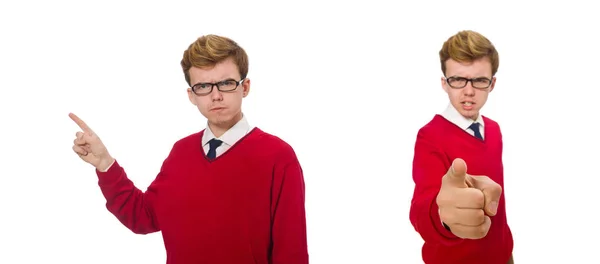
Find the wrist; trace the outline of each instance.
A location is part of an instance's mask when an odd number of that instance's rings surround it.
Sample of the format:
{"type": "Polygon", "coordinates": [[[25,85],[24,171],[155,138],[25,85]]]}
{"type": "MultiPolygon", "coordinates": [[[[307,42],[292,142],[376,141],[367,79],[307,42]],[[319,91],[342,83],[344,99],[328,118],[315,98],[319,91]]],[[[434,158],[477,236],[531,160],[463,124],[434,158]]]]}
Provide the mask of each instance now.
{"type": "Polygon", "coordinates": [[[115,161],[115,160],[113,157],[109,156],[108,158],[102,159],[96,167],[97,170],[101,172],[105,172],[108,171],[115,161]]]}

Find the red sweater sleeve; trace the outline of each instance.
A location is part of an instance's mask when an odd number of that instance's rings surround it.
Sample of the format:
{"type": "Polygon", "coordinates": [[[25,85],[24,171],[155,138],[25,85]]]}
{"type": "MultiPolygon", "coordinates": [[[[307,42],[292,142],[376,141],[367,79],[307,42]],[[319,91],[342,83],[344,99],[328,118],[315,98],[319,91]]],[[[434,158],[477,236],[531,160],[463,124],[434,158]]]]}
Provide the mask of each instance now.
{"type": "Polygon", "coordinates": [[[272,189],[272,214],[273,218],[272,225],[272,259],[270,263],[275,264],[309,264],[307,248],[305,208],[305,186],[302,169],[293,150],[288,146],[286,153],[282,153],[281,157],[286,157],[275,163],[273,188],[272,189]]]}
{"type": "Polygon", "coordinates": [[[438,193],[441,186],[441,179],[451,165],[444,153],[438,148],[430,135],[421,129],[418,133],[414,151],[413,170],[413,178],[415,185],[410,211],[410,220],[415,229],[427,243],[448,245],[462,242],[462,240],[443,227],[439,214],[436,199],[438,193]]]}
{"type": "Polygon", "coordinates": [[[95,171],[99,179],[98,183],[106,201],[106,207],[121,223],[133,232],[137,234],[146,234],[156,232],[160,230],[154,211],[154,204],[156,197],[156,190],[162,178],[161,172],[148,188],[146,192],[142,191],[135,186],[132,181],[128,179],[125,169],[116,162],[105,172],[95,171]]]}

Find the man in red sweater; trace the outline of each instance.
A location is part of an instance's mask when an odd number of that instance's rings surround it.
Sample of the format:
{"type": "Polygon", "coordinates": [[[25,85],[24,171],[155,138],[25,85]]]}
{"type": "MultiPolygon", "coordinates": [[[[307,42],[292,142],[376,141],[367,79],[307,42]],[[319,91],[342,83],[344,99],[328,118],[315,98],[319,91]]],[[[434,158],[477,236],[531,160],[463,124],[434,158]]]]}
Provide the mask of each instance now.
{"type": "Polygon", "coordinates": [[[162,231],[168,264],[308,264],[305,211],[305,189],[302,169],[292,147],[281,139],[250,125],[241,110],[242,100],[250,92],[250,81],[247,77],[248,69],[248,58],[246,52],[235,42],[228,38],[214,35],[207,35],[199,38],[188,47],[181,62],[185,79],[189,85],[187,92],[189,99],[207,120],[207,128],[177,141],[163,164],[156,178],[144,193],[129,180],[123,167],[111,156],[98,136],[79,118],[71,112],[70,117],[78,124],[82,131],[76,133],[73,149],[81,159],[95,167],[101,190],[106,200],[106,207],[117,219],[134,233],[145,234],[162,231]]]}
{"type": "Polygon", "coordinates": [[[513,238],[507,222],[503,191],[502,135],[498,123],[480,114],[490,92],[494,89],[499,62],[498,53],[492,43],[484,36],[475,31],[460,31],[446,41],[439,53],[443,75],[441,79],[442,87],[448,95],[450,103],[443,113],[435,115],[432,120],[418,131],[414,152],[413,168],[414,192],[410,212],[411,223],[423,239],[422,257],[426,264],[503,264],[512,263],[513,238]]]}

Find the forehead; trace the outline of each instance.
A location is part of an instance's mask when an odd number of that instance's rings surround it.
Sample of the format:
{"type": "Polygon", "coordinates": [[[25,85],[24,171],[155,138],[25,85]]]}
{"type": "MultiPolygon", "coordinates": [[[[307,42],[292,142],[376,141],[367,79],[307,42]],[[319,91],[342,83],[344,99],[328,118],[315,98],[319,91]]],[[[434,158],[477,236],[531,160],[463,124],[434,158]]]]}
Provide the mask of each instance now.
{"type": "Polygon", "coordinates": [[[202,68],[194,67],[190,67],[189,72],[190,80],[192,84],[203,82],[216,82],[221,81],[227,79],[232,79],[239,80],[240,76],[238,68],[234,61],[231,59],[227,59],[211,67],[202,68]]]}
{"type": "Polygon", "coordinates": [[[454,60],[450,59],[446,62],[446,76],[457,76],[470,78],[481,77],[491,77],[492,71],[492,67],[491,63],[487,57],[486,57],[470,62],[458,62],[454,60]]]}

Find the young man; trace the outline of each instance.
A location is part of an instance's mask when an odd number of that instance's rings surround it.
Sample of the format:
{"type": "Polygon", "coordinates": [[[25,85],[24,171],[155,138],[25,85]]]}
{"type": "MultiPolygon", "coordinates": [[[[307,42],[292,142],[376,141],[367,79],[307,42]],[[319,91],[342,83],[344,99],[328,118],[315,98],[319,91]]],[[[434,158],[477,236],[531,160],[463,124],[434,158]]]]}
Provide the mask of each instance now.
{"type": "Polygon", "coordinates": [[[247,77],[248,69],[248,58],[246,52],[229,38],[213,35],[199,37],[184,53],[181,63],[186,81],[190,85],[187,92],[190,101],[208,121],[205,129],[177,141],[162,165],[160,172],[145,192],[137,188],[128,178],[124,169],[109,153],[99,138],[83,121],[73,114],[69,115],[83,131],[76,133],[73,149],[82,159],[95,167],[101,190],[106,200],[107,208],[117,219],[134,233],[143,234],[162,231],[168,264],[218,263],[223,264],[308,264],[305,212],[304,182],[302,169],[292,147],[277,137],[250,126],[241,109],[242,101],[250,92],[250,81],[247,77]]]}
{"type": "Polygon", "coordinates": [[[441,80],[442,87],[448,95],[450,103],[444,112],[434,116],[432,120],[418,131],[414,152],[413,175],[415,186],[410,212],[411,223],[424,240],[422,255],[425,264],[501,264],[512,263],[513,241],[511,231],[507,223],[505,208],[505,201],[503,193],[502,135],[498,123],[480,114],[490,92],[494,89],[499,62],[498,52],[489,40],[481,34],[471,31],[462,31],[447,39],[439,53],[443,76],[441,80]]]}

